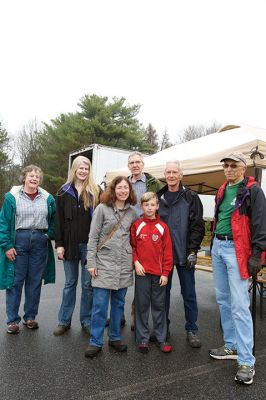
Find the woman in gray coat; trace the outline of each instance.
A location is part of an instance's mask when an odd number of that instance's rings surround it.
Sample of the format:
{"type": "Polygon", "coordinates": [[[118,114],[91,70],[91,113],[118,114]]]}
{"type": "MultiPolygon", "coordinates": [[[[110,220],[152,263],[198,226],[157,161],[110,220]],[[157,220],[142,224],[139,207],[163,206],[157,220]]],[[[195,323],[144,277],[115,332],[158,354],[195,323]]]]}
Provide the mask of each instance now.
{"type": "Polygon", "coordinates": [[[114,178],[111,184],[101,197],[101,203],[94,211],[89,237],[88,250],[88,270],[92,276],[93,296],[93,301],[90,331],[91,335],[88,346],[85,352],[85,357],[94,357],[101,351],[103,344],[103,336],[107,315],[109,299],[111,305],[110,318],[110,322],[108,330],[109,341],[109,345],[117,351],[122,352],[127,350],[127,346],[121,341],[120,323],[124,312],[125,297],[128,287],[133,284],[132,249],[130,243],[130,225],[138,218],[132,206],[136,204],[136,197],[128,178],[121,176],[114,178]]]}

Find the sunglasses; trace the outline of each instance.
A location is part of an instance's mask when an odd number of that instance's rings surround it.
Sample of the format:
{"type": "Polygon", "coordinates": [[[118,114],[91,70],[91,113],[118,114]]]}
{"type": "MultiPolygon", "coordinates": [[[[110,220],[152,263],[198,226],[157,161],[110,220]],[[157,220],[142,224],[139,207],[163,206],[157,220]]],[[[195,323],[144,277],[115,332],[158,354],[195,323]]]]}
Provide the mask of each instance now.
{"type": "Polygon", "coordinates": [[[231,169],[237,169],[237,168],[241,166],[236,164],[231,164],[225,163],[223,165],[223,169],[229,169],[227,168],[231,167],[231,169]]]}

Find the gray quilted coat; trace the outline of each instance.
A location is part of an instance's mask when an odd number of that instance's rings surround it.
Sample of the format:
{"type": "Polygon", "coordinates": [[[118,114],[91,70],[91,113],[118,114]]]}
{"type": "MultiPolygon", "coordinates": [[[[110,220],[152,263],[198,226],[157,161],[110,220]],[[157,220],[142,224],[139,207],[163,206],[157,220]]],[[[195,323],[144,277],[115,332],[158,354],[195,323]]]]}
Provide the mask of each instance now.
{"type": "Polygon", "coordinates": [[[133,207],[127,204],[121,212],[117,210],[115,206],[108,206],[104,204],[99,204],[94,211],[90,230],[88,246],[88,263],[87,268],[96,268],[98,276],[92,279],[92,286],[102,288],[116,290],[133,285],[133,276],[132,249],[130,243],[130,225],[138,218],[133,207]],[[119,228],[110,239],[105,242],[101,248],[97,252],[97,246],[102,243],[107,234],[111,231],[126,210],[126,214],[119,228]]]}

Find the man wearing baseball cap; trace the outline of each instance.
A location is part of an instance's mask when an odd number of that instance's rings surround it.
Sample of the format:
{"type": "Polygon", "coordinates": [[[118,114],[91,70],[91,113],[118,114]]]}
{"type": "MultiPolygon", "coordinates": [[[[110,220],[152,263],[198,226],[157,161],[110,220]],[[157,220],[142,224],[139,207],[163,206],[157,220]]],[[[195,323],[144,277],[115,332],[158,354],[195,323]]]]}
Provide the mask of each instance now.
{"type": "Polygon", "coordinates": [[[260,271],[262,262],[262,254],[266,249],[266,200],[263,192],[253,177],[244,176],[247,168],[245,156],[241,153],[229,153],[222,159],[226,182],[219,188],[216,198],[215,214],[213,227],[212,250],[212,260],[216,298],[219,306],[224,339],[224,346],[210,350],[210,357],[217,359],[236,359],[238,363],[238,368],[234,381],[248,385],[252,384],[255,373],[255,358],[252,353],[253,345],[253,325],[250,311],[249,284],[249,277],[255,275],[260,271]]]}

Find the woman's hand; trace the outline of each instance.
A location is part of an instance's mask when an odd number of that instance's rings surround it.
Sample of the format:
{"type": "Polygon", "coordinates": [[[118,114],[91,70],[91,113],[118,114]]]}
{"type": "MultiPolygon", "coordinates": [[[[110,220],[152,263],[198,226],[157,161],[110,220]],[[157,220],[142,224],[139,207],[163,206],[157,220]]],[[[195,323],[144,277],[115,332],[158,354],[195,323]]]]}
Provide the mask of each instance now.
{"type": "Polygon", "coordinates": [[[88,271],[92,277],[93,278],[95,278],[97,275],[97,269],[95,268],[88,268],[88,271]]]}
{"type": "Polygon", "coordinates": [[[11,261],[14,261],[16,257],[17,254],[15,248],[11,248],[5,252],[6,257],[11,261]]]}
{"type": "Polygon", "coordinates": [[[164,286],[167,285],[168,279],[168,278],[162,275],[160,278],[159,284],[160,286],[164,286]]]}
{"type": "Polygon", "coordinates": [[[64,259],[64,254],[65,250],[64,247],[57,247],[57,255],[59,260],[64,260],[65,258],[64,259]]]}
{"type": "Polygon", "coordinates": [[[137,275],[141,276],[145,276],[145,270],[144,268],[139,261],[135,261],[135,270],[137,275]]]}

